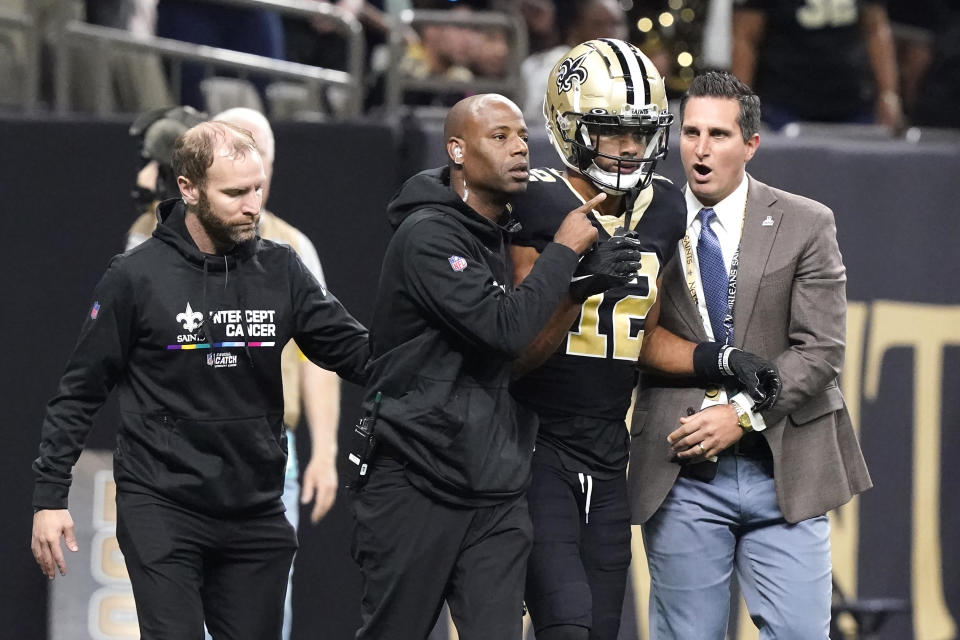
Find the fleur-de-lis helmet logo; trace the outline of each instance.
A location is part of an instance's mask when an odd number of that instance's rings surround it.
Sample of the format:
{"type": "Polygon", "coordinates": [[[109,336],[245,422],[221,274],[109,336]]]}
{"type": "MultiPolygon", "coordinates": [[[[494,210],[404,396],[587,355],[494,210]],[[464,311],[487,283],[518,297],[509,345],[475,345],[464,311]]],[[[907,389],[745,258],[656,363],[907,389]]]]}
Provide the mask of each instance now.
{"type": "Polygon", "coordinates": [[[576,58],[568,58],[562,61],[557,70],[556,80],[558,91],[563,92],[570,91],[573,87],[573,80],[577,79],[580,84],[585,83],[588,74],[586,69],[582,65],[589,52],[587,52],[576,58]]]}
{"type": "Polygon", "coordinates": [[[177,314],[176,320],[182,324],[185,331],[192,332],[201,326],[203,318],[202,313],[193,311],[189,302],[188,301],[185,312],[177,314]]]}

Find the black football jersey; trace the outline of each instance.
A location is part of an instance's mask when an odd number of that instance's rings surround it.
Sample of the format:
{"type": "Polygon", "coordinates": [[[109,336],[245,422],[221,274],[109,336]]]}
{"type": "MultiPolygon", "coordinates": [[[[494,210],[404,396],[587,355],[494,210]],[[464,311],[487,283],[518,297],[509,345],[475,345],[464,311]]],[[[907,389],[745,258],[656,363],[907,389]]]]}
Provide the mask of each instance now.
{"type": "MultiPolygon", "coordinates": [[[[512,388],[515,398],[539,412],[541,419],[539,441],[557,449],[565,461],[573,460],[578,470],[619,472],[627,465],[628,435],[623,425],[637,377],[637,362],[642,342],[645,318],[657,295],[657,279],[661,269],[674,254],[686,228],[686,207],[681,191],[669,180],[656,175],[653,184],[636,197],[629,224],[640,236],[642,256],[637,281],[588,298],[559,348],[544,364],[515,382],[512,388]]],[[[540,251],[550,242],[565,216],[585,202],[558,170],[551,169],[532,169],[527,192],[512,199],[513,213],[523,227],[512,239],[513,244],[532,247],[540,251]]],[[[616,227],[624,223],[626,215],[617,220],[604,216],[599,219],[590,214],[602,240],[608,238],[616,227]]]]}
{"type": "MultiPolygon", "coordinates": [[[[753,86],[764,105],[775,105],[786,108],[807,120],[843,120],[871,110],[873,81],[860,20],[864,0],[735,0],[734,7],[762,11],[766,18],[765,34],[758,51],[756,71],[753,86]]],[[[874,5],[884,0],[869,0],[874,5]]]]}

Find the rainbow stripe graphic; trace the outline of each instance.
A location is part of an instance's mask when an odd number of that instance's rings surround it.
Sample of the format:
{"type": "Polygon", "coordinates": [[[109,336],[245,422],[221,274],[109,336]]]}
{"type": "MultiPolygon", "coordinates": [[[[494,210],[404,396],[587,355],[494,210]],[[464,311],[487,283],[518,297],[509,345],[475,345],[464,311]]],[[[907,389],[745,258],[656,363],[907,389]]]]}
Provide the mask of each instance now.
{"type": "Polygon", "coordinates": [[[249,347],[274,347],[276,342],[221,342],[212,344],[206,343],[186,344],[168,345],[166,350],[189,350],[214,348],[249,347]]]}

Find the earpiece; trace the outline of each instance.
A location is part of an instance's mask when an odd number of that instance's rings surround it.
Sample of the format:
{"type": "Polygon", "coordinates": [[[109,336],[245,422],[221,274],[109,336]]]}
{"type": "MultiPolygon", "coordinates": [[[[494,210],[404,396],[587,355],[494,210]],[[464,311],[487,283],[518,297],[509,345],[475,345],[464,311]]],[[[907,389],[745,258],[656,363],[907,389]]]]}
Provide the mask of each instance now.
{"type": "Polygon", "coordinates": [[[456,159],[459,160],[461,159],[463,154],[460,146],[456,146],[454,149],[454,154],[456,159]]]}

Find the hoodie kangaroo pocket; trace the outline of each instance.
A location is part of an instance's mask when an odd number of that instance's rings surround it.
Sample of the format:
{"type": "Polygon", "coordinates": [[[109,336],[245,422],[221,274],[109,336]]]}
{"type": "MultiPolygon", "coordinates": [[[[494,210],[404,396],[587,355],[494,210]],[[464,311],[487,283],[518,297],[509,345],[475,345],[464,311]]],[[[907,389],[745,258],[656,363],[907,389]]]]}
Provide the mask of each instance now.
{"type": "Polygon", "coordinates": [[[282,492],[287,455],[285,434],[280,415],[272,419],[265,416],[228,420],[200,420],[178,419],[171,422],[165,466],[165,477],[158,478],[159,483],[167,483],[167,492],[175,501],[215,513],[228,513],[260,508],[272,501],[278,500],[282,492]]]}

